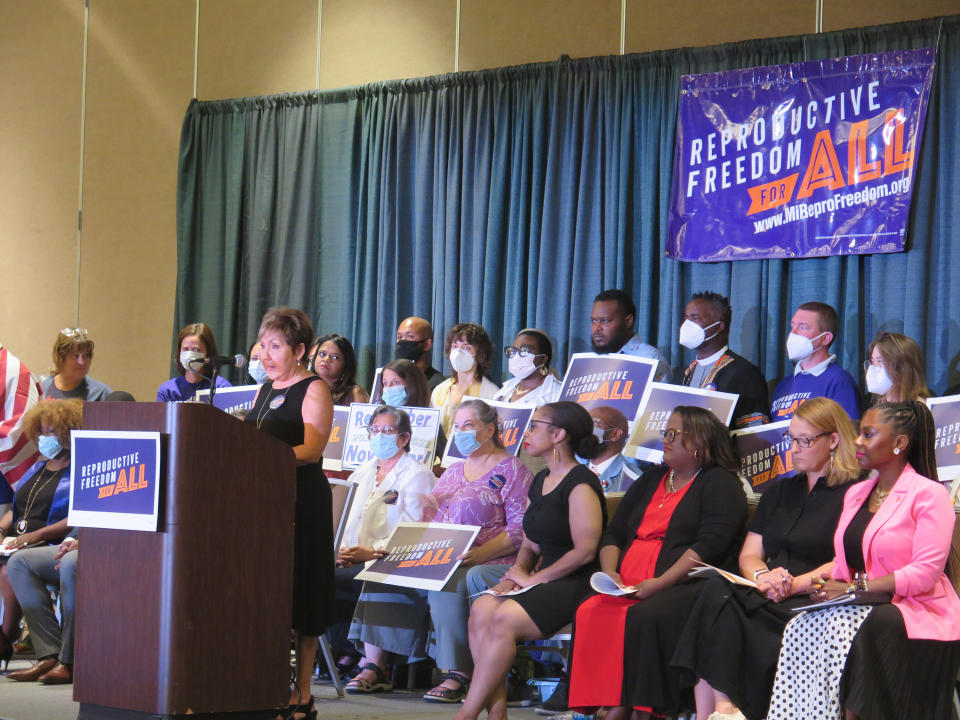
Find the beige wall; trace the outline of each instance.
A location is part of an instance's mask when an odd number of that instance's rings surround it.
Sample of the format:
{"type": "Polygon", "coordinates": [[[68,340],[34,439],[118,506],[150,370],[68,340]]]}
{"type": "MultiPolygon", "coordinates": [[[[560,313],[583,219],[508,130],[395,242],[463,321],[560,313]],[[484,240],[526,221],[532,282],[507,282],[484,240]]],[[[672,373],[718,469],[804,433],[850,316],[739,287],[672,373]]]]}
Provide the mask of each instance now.
{"type": "MultiPolygon", "coordinates": [[[[180,124],[196,83],[199,98],[209,99],[339,87],[384,80],[551,60],[563,54],[575,57],[620,53],[635,52],[815,31],[815,0],[776,4],[758,0],[687,0],[671,3],[643,0],[461,0],[459,20],[454,0],[90,0],[85,96],[83,86],[84,0],[0,0],[0,256],[4,267],[0,338],[38,374],[48,370],[50,349],[58,328],[78,325],[89,328],[97,344],[93,376],[148,400],[168,374],[176,273],[176,173],[180,124]],[[82,180],[83,232],[76,230],[82,180]],[[81,162],[81,126],[85,120],[85,144],[81,162]]],[[[831,30],[960,12],[959,0],[871,0],[824,0],[823,28],[831,30]]]]}

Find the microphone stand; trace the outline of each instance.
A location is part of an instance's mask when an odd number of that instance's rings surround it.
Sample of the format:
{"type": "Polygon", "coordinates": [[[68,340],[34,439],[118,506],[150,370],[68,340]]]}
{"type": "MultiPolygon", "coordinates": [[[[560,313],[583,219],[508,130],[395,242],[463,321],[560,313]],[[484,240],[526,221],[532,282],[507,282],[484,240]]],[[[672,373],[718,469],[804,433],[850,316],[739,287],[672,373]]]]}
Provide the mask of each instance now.
{"type": "Polygon", "coordinates": [[[219,366],[215,361],[213,364],[213,371],[211,381],[210,393],[209,398],[208,404],[212,407],[214,404],[214,397],[216,389],[216,381],[218,377],[219,370],[219,366]]]}

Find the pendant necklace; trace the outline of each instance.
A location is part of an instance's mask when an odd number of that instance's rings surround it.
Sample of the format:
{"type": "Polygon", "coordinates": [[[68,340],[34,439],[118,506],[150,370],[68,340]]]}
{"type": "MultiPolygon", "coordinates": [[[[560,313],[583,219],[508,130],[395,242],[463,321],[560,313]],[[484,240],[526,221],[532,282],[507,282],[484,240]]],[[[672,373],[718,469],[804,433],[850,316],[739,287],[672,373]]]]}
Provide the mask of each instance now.
{"type": "Polygon", "coordinates": [[[38,498],[40,493],[47,484],[63,470],[53,471],[51,475],[45,479],[43,477],[47,470],[45,467],[40,476],[31,489],[26,502],[23,517],[17,522],[17,532],[19,536],[27,532],[28,524],[28,520],[31,511],[38,498]]]}

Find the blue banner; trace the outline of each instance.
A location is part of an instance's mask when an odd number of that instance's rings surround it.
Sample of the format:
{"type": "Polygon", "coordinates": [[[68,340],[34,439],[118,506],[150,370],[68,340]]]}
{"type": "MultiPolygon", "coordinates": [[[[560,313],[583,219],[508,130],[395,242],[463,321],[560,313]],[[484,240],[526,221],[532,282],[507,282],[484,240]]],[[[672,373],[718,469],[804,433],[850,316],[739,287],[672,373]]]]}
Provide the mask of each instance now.
{"type": "MultiPolygon", "coordinates": [[[[228,413],[233,413],[237,411],[252,409],[260,385],[253,384],[248,385],[217,388],[212,405],[228,413]]],[[[195,395],[196,400],[203,403],[209,403],[210,389],[198,391],[195,395]]]]}
{"type": "Polygon", "coordinates": [[[926,401],[934,418],[935,432],[935,449],[938,475],[941,482],[946,483],[954,480],[960,477],[960,395],[955,395],[939,398],[931,398],[926,401]]]}
{"type": "Polygon", "coordinates": [[[672,193],[666,256],[685,261],[706,261],[809,257],[902,251],[935,60],[935,49],[925,48],[688,76],[681,79],[672,193]]]}
{"type": "Polygon", "coordinates": [[[90,527],[152,531],[157,530],[160,472],[160,432],[137,432],[80,430],[71,432],[71,484],[68,523],[71,527],[90,527]]]}
{"type": "Polygon", "coordinates": [[[656,370],[657,362],[650,359],[621,354],[576,353],[571,356],[562,384],[559,400],[578,403],[589,411],[599,406],[608,406],[620,411],[629,421],[633,421],[656,370]]]}

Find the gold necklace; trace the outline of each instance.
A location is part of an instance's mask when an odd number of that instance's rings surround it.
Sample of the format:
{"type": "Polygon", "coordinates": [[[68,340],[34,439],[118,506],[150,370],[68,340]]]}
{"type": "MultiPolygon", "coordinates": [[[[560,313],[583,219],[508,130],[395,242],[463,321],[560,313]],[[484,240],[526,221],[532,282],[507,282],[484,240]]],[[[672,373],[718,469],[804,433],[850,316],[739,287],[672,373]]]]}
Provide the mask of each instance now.
{"type": "MultiPolygon", "coordinates": [[[[664,484],[665,485],[664,494],[657,508],[662,509],[665,502],[679,490],[675,486],[675,471],[671,469],[664,484]]],[[[692,482],[696,478],[700,471],[699,468],[685,485],[685,486],[692,482]]]]}
{"type": "Polygon", "coordinates": [[[891,490],[883,491],[879,490],[879,485],[874,488],[875,497],[874,500],[877,510],[881,506],[886,498],[890,494],[891,490]]]}
{"type": "Polygon", "coordinates": [[[52,473],[45,481],[43,477],[47,470],[45,467],[41,472],[40,477],[33,485],[26,501],[23,517],[17,522],[17,534],[21,535],[27,532],[28,520],[31,511],[40,493],[47,484],[63,470],[52,471],[52,473]]]}

